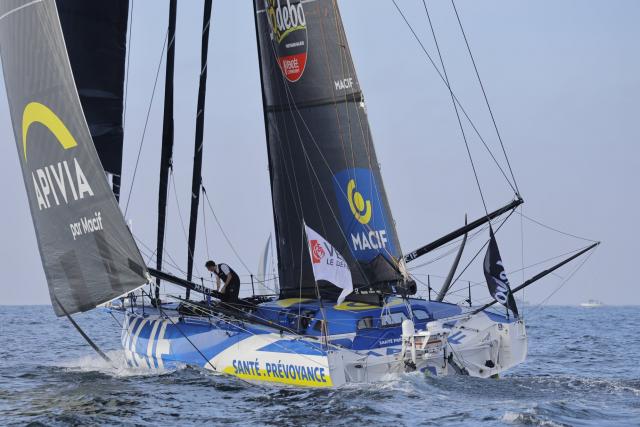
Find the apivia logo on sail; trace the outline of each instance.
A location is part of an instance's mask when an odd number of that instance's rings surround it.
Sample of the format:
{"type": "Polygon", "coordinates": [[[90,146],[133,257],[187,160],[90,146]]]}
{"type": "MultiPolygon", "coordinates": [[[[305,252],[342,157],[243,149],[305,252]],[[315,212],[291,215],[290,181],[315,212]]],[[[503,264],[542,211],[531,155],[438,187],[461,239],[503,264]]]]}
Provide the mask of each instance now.
{"type": "Polygon", "coordinates": [[[277,61],[286,79],[290,82],[296,82],[302,77],[307,61],[307,29],[304,8],[301,0],[265,0],[265,7],[271,31],[271,37],[274,44],[277,61]]]}
{"type": "Polygon", "coordinates": [[[368,262],[379,254],[397,256],[392,236],[390,236],[387,227],[387,221],[380,194],[378,190],[374,176],[369,169],[357,168],[343,171],[335,175],[335,189],[342,220],[342,227],[346,235],[349,245],[356,260],[368,262]]]}
{"type": "MultiPolygon", "coordinates": [[[[93,196],[94,193],[76,157],[69,161],[65,160],[52,164],[36,168],[31,171],[34,192],[39,210],[45,210],[57,206],[93,196]]],[[[78,145],[75,139],[61,119],[49,108],[43,104],[36,102],[30,102],[23,111],[22,130],[22,136],[24,160],[28,163],[27,148],[28,134],[32,125],[37,123],[49,130],[61,147],[65,150],[72,149],[78,145]]]]}

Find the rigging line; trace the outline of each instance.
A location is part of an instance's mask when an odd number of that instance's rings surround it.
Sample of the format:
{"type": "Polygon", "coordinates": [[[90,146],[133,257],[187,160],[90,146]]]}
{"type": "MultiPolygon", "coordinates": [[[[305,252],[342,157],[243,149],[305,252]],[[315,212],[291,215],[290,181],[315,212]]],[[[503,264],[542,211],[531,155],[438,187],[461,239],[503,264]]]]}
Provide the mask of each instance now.
{"type": "Polygon", "coordinates": [[[253,274],[235,248],[227,234],[221,224],[213,208],[209,197],[205,187],[201,185],[202,190],[208,205],[210,209],[219,228],[232,251],[249,274],[253,274]]]}
{"type": "MultiPolygon", "coordinates": [[[[345,34],[338,21],[339,15],[337,8],[337,2],[333,2],[336,29],[339,39],[339,44],[342,49],[340,57],[342,72],[346,72],[348,78],[357,78],[356,74],[351,74],[353,63],[347,49],[348,45],[345,34]]],[[[366,154],[367,158],[367,164],[374,173],[376,166],[379,172],[379,162],[372,162],[372,154],[374,150],[370,130],[366,133],[363,124],[363,120],[360,114],[360,104],[355,104],[356,117],[366,154]]],[[[348,93],[345,92],[344,97],[345,102],[343,106],[347,116],[350,147],[353,167],[355,168],[355,152],[353,146],[353,141],[352,122],[348,101],[348,93]]],[[[294,100],[294,106],[312,140],[325,163],[337,183],[334,172],[329,165],[324,155],[319,148],[315,139],[299,111],[297,106],[294,100]]],[[[332,96],[336,113],[336,120],[340,136],[340,141],[344,153],[345,149],[345,144],[342,135],[343,131],[338,112],[338,104],[336,100],[335,91],[332,85],[332,96]]],[[[399,265],[395,258],[386,247],[382,248],[393,262],[394,266],[399,270],[399,265]]],[[[385,222],[385,227],[390,225],[395,227],[391,211],[388,211],[389,220],[385,222]]],[[[351,251],[345,234],[345,244],[341,246],[343,250],[351,251]]],[[[373,187],[374,174],[372,173],[369,179],[369,185],[373,187]]],[[[364,96],[358,82],[359,94],[363,100],[364,96]]],[[[382,193],[386,195],[382,181],[380,184],[382,193]]],[[[372,232],[370,225],[366,223],[365,228],[372,232]]],[[[350,164],[347,158],[345,151],[345,164],[350,164]]],[[[340,186],[338,186],[345,197],[344,189],[340,186]]],[[[330,64],[328,64],[331,75],[333,74],[330,64]]],[[[376,201],[381,205],[381,198],[376,201]]],[[[325,61],[329,62],[326,54],[325,61]]],[[[322,27],[324,41],[324,27],[322,27]]],[[[373,215],[377,215],[375,209],[373,215]]],[[[351,223],[355,223],[354,218],[351,223]]]]}
{"type": "Polygon", "coordinates": [[[504,144],[500,133],[491,107],[482,81],[473,55],[465,32],[456,6],[454,0],[450,0],[452,5],[462,34],[471,60],[480,86],[489,112],[498,138],[510,173],[518,195],[519,195],[519,190],[504,144]]]}
{"type": "Polygon", "coordinates": [[[71,315],[67,311],[57,297],[53,291],[52,291],[51,295],[53,299],[58,306],[73,326],[78,332],[93,349],[100,355],[102,359],[111,364],[117,369],[117,368],[112,361],[83,330],[75,321],[71,315]]]}
{"type": "MultiPolygon", "coordinates": [[[[310,137],[327,168],[331,173],[335,182],[337,183],[337,179],[335,175],[308,126],[304,118],[300,112],[294,99],[289,87],[285,84],[285,93],[289,107],[289,111],[297,134],[299,143],[306,161],[312,165],[311,159],[306,148],[294,113],[294,109],[304,126],[306,131],[310,137]]],[[[322,183],[317,174],[313,166],[311,169],[333,218],[345,241],[348,242],[347,236],[340,223],[338,218],[334,211],[332,206],[326,193],[322,187],[322,183]]],[[[356,262],[356,266],[370,287],[369,280],[360,264],[356,262]]],[[[391,259],[395,259],[394,258],[385,247],[385,251],[390,255],[391,259]]],[[[342,193],[346,196],[343,189],[341,188],[342,193]]],[[[275,50],[273,46],[272,47],[275,56],[275,50]]],[[[284,74],[281,79],[285,79],[284,74]]],[[[301,215],[304,216],[304,210],[301,215]]],[[[303,209],[301,203],[301,210],[303,209]]]]}
{"type": "Polygon", "coordinates": [[[128,210],[131,197],[133,191],[141,154],[144,143],[149,120],[157,85],[162,63],[164,57],[164,53],[167,47],[168,29],[167,29],[163,43],[152,91],[151,97],[147,111],[146,117],[140,142],[130,188],[128,193],[124,216],[126,217],[128,210]]]}
{"type": "MultiPolygon", "coordinates": [[[[298,141],[302,150],[305,159],[311,164],[311,160],[304,143],[294,112],[296,113],[319,154],[326,167],[332,174],[334,182],[338,184],[335,174],[319,146],[305,119],[299,109],[288,84],[283,74],[281,76],[284,86],[287,103],[289,107],[289,111],[298,137],[298,141]]],[[[348,242],[347,236],[339,221],[337,216],[334,211],[320,180],[313,166],[312,171],[334,220],[337,225],[343,238],[348,242]]],[[[369,284],[369,280],[360,264],[355,263],[364,278],[369,284]]],[[[393,255],[384,247],[385,251],[393,261],[396,268],[398,263],[393,255]]],[[[274,42],[270,44],[274,57],[277,57],[275,50],[274,42]]],[[[344,190],[340,187],[342,194],[346,197],[344,190]]],[[[368,224],[366,227],[371,231],[371,228],[368,224]]]]}
{"type": "MultiPolygon", "coordinates": [[[[409,270],[412,271],[425,266],[429,265],[442,259],[458,250],[459,246],[457,245],[444,253],[433,258],[427,261],[417,265],[410,267],[409,270]]],[[[490,226],[484,224],[482,227],[472,233],[470,237],[468,237],[467,241],[470,242],[474,240],[481,234],[490,226]]],[[[459,242],[464,238],[460,238],[455,240],[440,247],[435,249],[434,251],[440,250],[447,247],[459,242]]]]}
{"type": "MultiPolygon", "coordinates": [[[[303,219],[303,225],[301,228],[301,235],[302,241],[301,246],[300,259],[299,290],[299,299],[302,300],[302,293],[303,269],[302,265],[304,258],[304,254],[305,250],[308,250],[308,242],[305,242],[305,234],[306,234],[304,218],[303,219]]],[[[298,304],[298,318],[300,320],[301,310],[302,304],[298,304]]],[[[315,281],[315,272],[313,272],[314,279],[315,281]]],[[[298,319],[298,323],[301,321],[298,319]]],[[[317,281],[316,284],[317,287],[317,281]]],[[[312,268],[313,270],[313,265],[312,268]]]]}
{"type": "MultiPolygon", "coordinates": [[[[177,193],[174,176],[173,171],[173,166],[170,169],[171,186],[173,190],[174,195],[178,214],[180,221],[183,234],[186,243],[188,244],[188,239],[184,221],[181,212],[180,205],[177,193]]],[[[198,265],[194,265],[197,275],[201,274],[197,266],[198,265]]],[[[188,248],[190,254],[193,260],[194,256],[193,251],[188,248]]]]}
{"type": "MultiPolygon", "coordinates": [[[[167,250],[163,251],[167,256],[169,259],[169,261],[165,263],[169,265],[169,266],[174,268],[180,272],[186,275],[186,271],[180,268],[178,264],[167,250]]],[[[132,234],[137,243],[141,245],[150,253],[155,253],[156,249],[153,249],[146,245],[143,240],[132,234]]]]}
{"type": "MultiPolygon", "coordinates": [[[[254,336],[258,335],[245,327],[245,321],[239,319],[235,320],[240,324],[236,324],[222,316],[214,314],[214,311],[200,306],[196,306],[204,312],[208,312],[209,316],[219,319],[219,321],[226,323],[232,327],[254,336]]],[[[291,351],[298,356],[316,362],[308,356],[286,347],[277,342],[273,342],[274,346],[282,348],[284,350],[291,351]]],[[[300,341],[313,347],[313,344],[304,340],[305,336],[295,334],[291,331],[290,334],[295,337],[291,340],[300,341]]],[[[196,305],[181,298],[169,295],[169,297],[180,301],[187,305],[195,306],[196,305]]],[[[253,314],[256,318],[272,324],[274,323],[253,314]]],[[[221,302],[222,305],[225,305],[230,308],[234,308],[233,305],[221,302]]],[[[341,347],[334,344],[329,344],[334,348],[339,349],[341,347]]],[[[306,336],[307,338],[316,338],[313,336],[306,336]]],[[[251,323],[249,320],[247,323],[251,323]]],[[[275,326],[281,326],[279,325],[274,325],[275,326]]]]}
{"type": "Polygon", "coordinates": [[[461,133],[463,139],[478,188],[481,199],[487,216],[488,216],[488,210],[482,189],[467,139],[461,119],[447,72],[443,58],[436,35],[434,27],[426,4],[426,0],[423,0],[423,4],[431,31],[436,48],[440,61],[447,86],[449,90],[454,109],[461,133]]]}
{"type": "MultiPolygon", "coordinates": [[[[575,249],[534,263],[526,266],[522,268],[510,271],[505,274],[511,275],[521,271],[525,271],[529,269],[540,265],[545,264],[556,259],[566,257],[570,255],[580,251],[587,247],[580,247],[582,248],[575,249]]],[[[473,283],[472,287],[486,284],[486,280],[478,282],[470,281],[473,283]]],[[[443,278],[445,277],[434,274],[430,274],[431,277],[443,278]]],[[[466,282],[470,280],[467,279],[461,279],[466,282]]],[[[425,276],[427,274],[420,274],[421,276],[425,276]]]]}
{"type": "MultiPolygon", "coordinates": [[[[522,215],[523,211],[523,205],[520,205],[520,220],[521,254],[521,262],[522,272],[521,276],[522,284],[525,280],[525,260],[524,237],[524,220],[522,215]]],[[[525,291],[523,288],[522,295],[522,299],[525,300],[525,291]]]]}
{"type": "MultiPolygon", "coordinates": [[[[452,282],[449,288],[449,289],[459,280],[462,275],[469,267],[472,263],[487,245],[489,243],[488,239],[475,254],[467,264],[464,268],[452,282]]],[[[498,234],[497,233],[508,220],[511,216],[515,210],[512,210],[508,215],[496,229],[494,234],[498,234]]]]}
{"type": "Polygon", "coordinates": [[[545,224],[530,217],[521,212],[517,212],[520,216],[542,227],[558,233],[563,235],[581,240],[593,243],[597,242],[594,240],[579,236],[566,232],[560,230],[545,224]]]}
{"type": "Polygon", "coordinates": [[[125,85],[124,89],[125,91],[123,109],[123,129],[126,129],[126,121],[127,103],[129,92],[128,87],[129,81],[129,77],[130,55],[132,44],[133,13],[135,0],[131,0],[131,5],[129,9],[128,32],[128,39],[129,43],[127,47],[126,58],[125,81],[125,85]]]}
{"type": "MultiPolygon", "coordinates": [[[[349,142],[351,149],[351,162],[349,160],[343,135],[339,114],[339,110],[335,92],[337,90],[330,80],[329,85],[331,89],[331,99],[334,109],[336,123],[339,131],[338,136],[345,164],[354,168],[355,166],[351,128],[349,109],[346,107],[347,116],[347,120],[349,124],[349,142]]],[[[334,74],[329,60],[329,56],[324,26],[325,20],[321,20],[319,26],[322,35],[323,59],[331,81],[334,74]]],[[[347,101],[347,91],[345,91],[344,101],[347,101]]],[[[335,3],[332,3],[334,10],[334,16],[335,14],[335,3]]],[[[344,73],[344,65],[342,64],[342,72],[344,73]]],[[[342,44],[341,39],[337,43],[342,44]]],[[[339,55],[342,63],[342,55],[339,55]]]]}
{"type": "Polygon", "coordinates": [[[458,98],[449,86],[447,82],[419,37],[398,5],[395,0],[391,0],[412,34],[438,75],[445,85],[451,91],[452,95],[463,114],[480,140],[507,182],[508,184],[516,195],[518,194],[516,189],[509,179],[505,172],[477,128],[464,107],[458,98]]]}
{"type": "Polygon", "coordinates": [[[529,314],[540,309],[543,305],[565,285],[586,263],[595,252],[595,250],[591,250],[588,254],[578,266],[564,279],[557,288],[542,301],[538,304],[533,309],[529,311],[529,314]]]}
{"type": "MultiPolygon", "coordinates": [[[[291,144],[288,131],[287,126],[283,126],[284,132],[280,131],[279,115],[274,115],[275,125],[273,125],[273,130],[281,140],[286,141],[286,144],[278,144],[278,148],[284,160],[284,172],[286,176],[286,182],[297,217],[299,218],[303,216],[302,208],[302,203],[300,193],[300,188],[295,170],[293,158],[291,154],[291,144]],[[293,176],[293,181],[295,185],[292,185],[292,181],[291,176],[293,176]]],[[[277,91],[278,103],[284,106],[284,102],[281,96],[281,91],[277,91]]],[[[294,259],[293,246],[289,245],[288,250],[290,259],[294,259]]],[[[290,222],[287,218],[286,212],[283,217],[288,227],[290,222]]],[[[278,222],[274,215],[274,222],[278,227],[278,222]]],[[[272,50],[275,56],[275,48],[271,46],[272,50]]]]}
{"type": "Polygon", "coordinates": [[[421,268],[443,259],[459,250],[459,247],[453,247],[440,255],[421,264],[416,266],[413,266],[407,270],[411,273],[410,274],[414,274],[412,272],[418,268],[421,268]]]}
{"type": "Polygon", "coordinates": [[[147,260],[147,264],[150,264],[151,262],[151,261],[156,254],[157,249],[154,249],[153,252],[151,252],[147,260]]]}
{"type": "MultiPolygon", "coordinates": [[[[296,113],[319,154],[326,167],[332,174],[334,182],[338,184],[335,174],[319,146],[314,136],[299,109],[291,91],[283,74],[281,76],[284,86],[287,103],[289,107],[289,111],[297,134],[299,143],[305,158],[309,163],[312,163],[302,138],[294,112],[296,113]]],[[[322,186],[319,178],[313,166],[312,171],[331,213],[333,218],[346,242],[348,242],[347,236],[340,223],[322,186]]],[[[393,262],[393,266],[397,269],[398,262],[388,249],[383,249],[393,262]]],[[[356,265],[368,284],[369,280],[358,262],[356,265]]],[[[275,50],[274,42],[270,44],[274,57],[277,57],[275,50]]],[[[344,190],[340,187],[341,192],[346,197],[344,190]]],[[[367,228],[371,231],[371,227],[367,224],[367,228]]]]}
{"type": "MultiPolygon", "coordinates": [[[[299,110],[291,92],[287,85],[285,89],[290,107],[293,106],[304,127],[325,165],[332,175],[335,183],[338,183],[336,176],[319,146],[306,121],[299,110]]],[[[327,195],[321,184],[321,180],[312,166],[312,171],[331,213],[333,218],[337,225],[343,238],[348,242],[348,238],[335,213],[327,195]]],[[[294,109],[290,109],[293,121],[299,136],[299,142],[303,153],[308,162],[311,163],[311,159],[308,153],[298,129],[297,122],[293,113],[294,109]]],[[[384,248],[384,252],[393,260],[393,266],[397,269],[398,262],[395,257],[391,254],[387,248],[384,248]]],[[[363,268],[358,262],[356,265],[369,284],[369,279],[364,272],[363,268]]],[[[346,194],[341,186],[339,186],[342,195],[346,198],[346,194]]],[[[370,231],[372,231],[370,224],[364,226],[370,231]]]]}
{"type": "MultiPolygon", "coordinates": [[[[335,29],[338,36],[338,40],[340,49],[340,63],[343,75],[346,72],[348,78],[357,80],[358,90],[361,98],[361,102],[355,104],[355,113],[358,125],[367,157],[367,162],[372,172],[377,169],[379,174],[381,174],[379,163],[375,154],[374,149],[371,132],[366,115],[366,108],[364,105],[364,95],[356,74],[351,55],[338,8],[337,1],[333,1],[335,29]],[[367,133],[363,124],[367,120],[367,133]],[[363,110],[364,120],[361,116],[361,109],[363,110]],[[372,157],[376,157],[374,162],[372,157]]],[[[355,169],[355,153],[353,147],[352,122],[348,101],[348,94],[345,90],[344,97],[345,103],[343,104],[346,112],[349,129],[349,140],[351,151],[353,166],[355,169]]],[[[384,218],[385,227],[395,227],[392,211],[387,211],[388,219],[384,218]]],[[[386,198],[386,193],[382,181],[380,184],[382,193],[386,198]]],[[[374,177],[371,173],[369,185],[373,186],[374,177]]],[[[335,99],[335,91],[332,85],[332,93],[335,99]]],[[[340,121],[338,119],[338,126],[341,131],[340,121]]],[[[382,205],[380,198],[378,198],[378,204],[382,205]]],[[[336,103],[336,114],[339,109],[336,103]]],[[[377,213],[374,209],[374,220],[377,213]]],[[[388,253],[388,255],[393,258],[392,254],[388,253]]],[[[328,61],[326,55],[324,60],[328,61]]],[[[398,269],[401,267],[398,262],[398,269]]],[[[325,37],[323,30],[323,38],[325,37]]]]}
{"type": "MultiPolygon", "coordinates": [[[[206,223],[205,206],[204,204],[201,204],[202,210],[202,217],[203,219],[202,226],[204,230],[205,240],[206,249],[207,255],[207,260],[211,259],[210,255],[208,237],[207,227],[206,223]]],[[[202,194],[202,184],[200,187],[200,191],[202,194]]]]}
{"type": "Polygon", "coordinates": [[[180,333],[199,354],[212,369],[217,373],[217,369],[212,365],[210,361],[201,351],[191,340],[182,330],[171,318],[170,316],[166,315],[162,309],[162,304],[158,304],[158,308],[161,313],[173,324],[180,333]]]}
{"type": "Polygon", "coordinates": [[[115,316],[111,310],[109,310],[109,313],[119,327],[122,328],[122,324],[115,316]]]}
{"type": "Polygon", "coordinates": [[[170,171],[171,184],[170,186],[172,187],[175,199],[178,215],[180,220],[181,226],[183,233],[183,238],[184,236],[186,241],[187,239],[186,231],[181,211],[179,201],[177,195],[173,171],[173,168],[170,168],[169,173],[170,171]]]}

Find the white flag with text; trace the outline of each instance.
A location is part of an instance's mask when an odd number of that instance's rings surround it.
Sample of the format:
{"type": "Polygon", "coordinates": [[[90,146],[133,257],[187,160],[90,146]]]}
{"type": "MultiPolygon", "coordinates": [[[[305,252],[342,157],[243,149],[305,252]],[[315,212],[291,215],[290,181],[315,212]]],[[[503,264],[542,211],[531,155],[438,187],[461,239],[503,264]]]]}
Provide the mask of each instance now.
{"type": "Polygon", "coordinates": [[[319,234],[305,224],[305,228],[307,237],[309,250],[314,274],[316,280],[325,280],[335,285],[343,290],[337,300],[337,304],[341,304],[344,300],[353,290],[352,278],[350,270],[346,262],[339,252],[327,241],[319,234]]]}

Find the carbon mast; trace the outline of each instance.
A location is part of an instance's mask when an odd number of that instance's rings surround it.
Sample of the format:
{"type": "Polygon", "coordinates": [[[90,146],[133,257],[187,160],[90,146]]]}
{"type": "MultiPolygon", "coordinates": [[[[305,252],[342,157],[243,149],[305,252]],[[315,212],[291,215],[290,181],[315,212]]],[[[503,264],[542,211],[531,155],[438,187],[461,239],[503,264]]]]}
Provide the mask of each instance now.
{"type": "MultiPolygon", "coordinates": [[[[177,0],[170,0],[169,9],[169,18],[167,42],[168,46],[166,60],[165,87],[162,144],[159,180],[158,211],[157,243],[156,256],[156,269],[162,271],[162,267],[166,218],[166,212],[169,174],[172,167],[172,161],[174,137],[173,106],[173,85],[175,53],[175,38],[176,18],[177,0]]],[[[159,301],[160,293],[160,278],[156,277],[155,299],[159,301]]]]}
{"type": "MultiPolygon", "coordinates": [[[[190,219],[188,237],[188,244],[187,281],[191,281],[193,272],[194,254],[196,239],[199,201],[202,183],[203,134],[204,130],[204,118],[206,98],[206,90],[208,63],[208,55],[209,33],[211,20],[212,0],[204,0],[204,7],[201,46],[201,61],[198,98],[197,103],[197,110],[193,168],[192,181],[191,198],[190,219]]],[[[190,288],[186,289],[186,299],[188,300],[190,296],[190,288]]]]}
{"type": "Polygon", "coordinates": [[[56,5],[75,82],[84,114],[95,146],[104,169],[110,175],[112,187],[115,197],[119,201],[123,154],[124,124],[124,90],[127,49],[127,34],[130,5],[128,0],[113,0],[106,2],[79,0],[56,0],[56,5]]]}

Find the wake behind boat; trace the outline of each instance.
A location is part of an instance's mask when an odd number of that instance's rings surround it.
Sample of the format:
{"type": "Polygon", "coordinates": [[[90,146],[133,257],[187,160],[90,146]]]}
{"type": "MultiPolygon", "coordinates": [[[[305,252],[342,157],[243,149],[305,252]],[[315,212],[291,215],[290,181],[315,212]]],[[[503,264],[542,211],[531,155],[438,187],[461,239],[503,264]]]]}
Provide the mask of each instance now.
{"type": "MultiPolygon", "coordinates": [[[[524,361],[527,353],[526,329],[513,295],[597,246],[595,242],[511,289],[495,237],[501,226],[496,223],[523,203],[512,173],[513,201],[475,220],[412,252],[403,252],[387,198],[369,126],[364,99],[335,0],[254,0],[254,13],[273,206],[279,292],[236,299],[192,277],[200,197],[204,195],[202,157],[208,39],[212,2],[204,0],[202,47],[186,275],[179,277],[166,271],[163,258],[169,174],[173,167],[173,81],[177,0],[171,0],[166,51],[165,103],[158,200],[158,234],[154,268],[146,265],[118,204],[122,156],[122,107],[128,3],[122,0],[106,4],[69,0],[15,1],[0,5],[0,50],[16,143],[43,264],[55,313],[68,318],[96,351],[105,356],[70,316],[105,304],[110,313],[123,315],[121,342],[130,365],[160,368],[182,363],[232,375],[248,381],[319,387],[381,380],[390,373],[416,371],[438,375],[495,376],[524,361]],[[491,299],[474,307],[469,286],[468,306],[444,301],[457,280],[456,273],[469,233],[484,226],[489,231],[482,268],[491,299]],[[456,257],[437,295],[419,298],[416,280],[408,271],[407,264],[452,242],[459,244],[456,257]],[[111,52],[107,57],[87,59],[88,44],[93,52],[111,52]],[[160,290],[168,284],[184,291],[184,295],[160,290]],[[87,15],[102,24],[87,26],[87,15]],[[502,312],[491,311],[497,303],[502,312]]],[[[445,78],[456,111],[462,107],[445,78]]]]}

